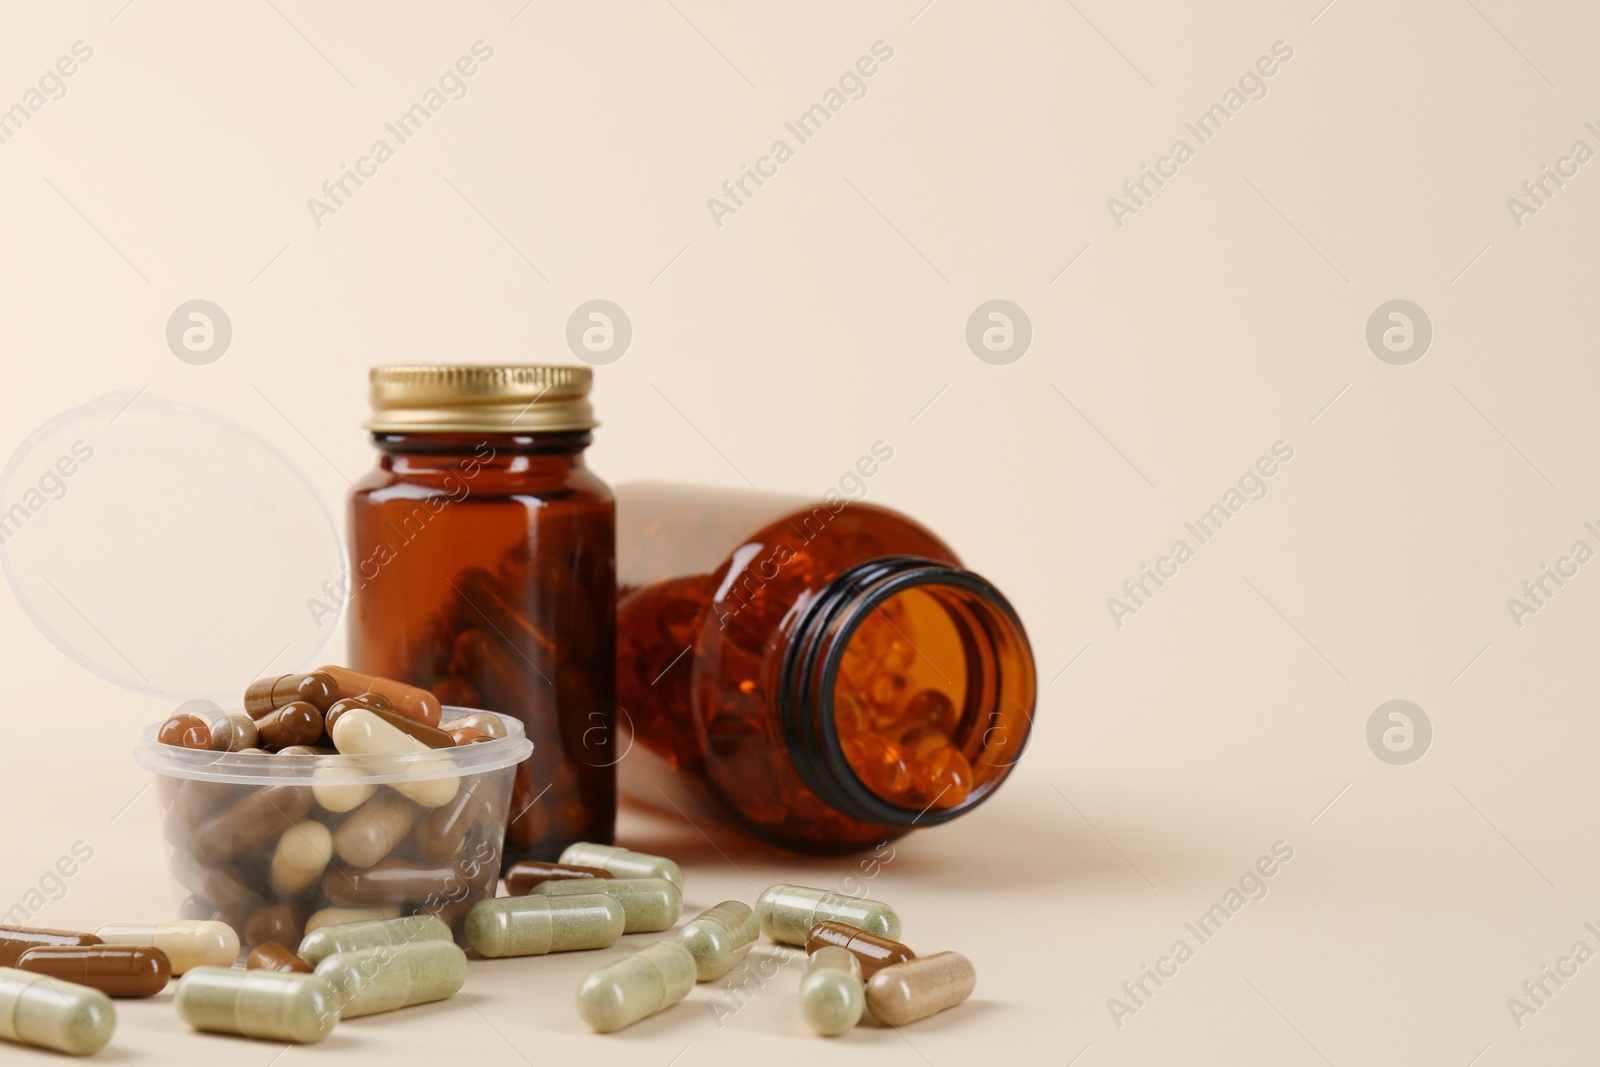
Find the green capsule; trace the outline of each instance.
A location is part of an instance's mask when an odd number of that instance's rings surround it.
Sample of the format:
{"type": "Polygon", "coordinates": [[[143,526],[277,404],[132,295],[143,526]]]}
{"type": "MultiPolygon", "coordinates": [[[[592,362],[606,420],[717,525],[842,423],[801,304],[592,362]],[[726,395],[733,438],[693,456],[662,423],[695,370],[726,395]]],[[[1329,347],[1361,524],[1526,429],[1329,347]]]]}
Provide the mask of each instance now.
{"type": "Polygon", "coordinates": [[[900,919],[889,905],[873,900],[855,898],[814,888],[779,883],[763,892],[756,907],[762,931],[773,941],[798,946],[805,946],[811,926],[824,921],[839,921],[891,940],[900,941],[900,919]]]}
{"type": "Polygon", "coordinates": [[[115,1028],[116,1016],[111,1000],[101,991],[36,973],[0,966],[0,1038],[75,1055],[92,1055],[107,1044],[115,1028]]]}
{"type": "Polygon", "coordinates": [[[811,954],[801,980],[799,998],[802,1017],[821,1036],[835,1036],[850,1030],[858,1023],[866,1007],[865,993],[859,959],[847,949],[832,945],[824,945],[811,954]]]}
{"type": "Polygon", "coordinates": [[[536,894],[549,897],[603,893],[616,899],[622,904],[625,916],[625,933],[656,932],[669,929],[682,913],[682,898],[678,887],[669,881],[657,878],[619,878],[606,879],[577,879],[543,882],[534,889],[536,894]]]}
{"type": "Polygon", "coordinates": [[[740,901],[726,901],[702,913],[678,931],[677,940],[695,957],[698,981],[705,982],[722,976],[743,959],[760,933],[760,924],[753,909],[740,901]]]}
{"type": "Polygon", "coordinates": [[[432,915],[411,915],[393,919],[371,920],[323,926],[303,937],[296,954],[314,965],[333,954],[375,947],[402,945],[427,940],[453,941],[454,935],[443,921],[432,915]]]}
{"type": "Polygon", "coordinates": [[[380,946],[330,955],[316,965],[315,974],[326,982],[340,1018],[353,1018],[445,999],[455,995],[466,982],[467,956],[453,941],[423,940],[409,944],[380,946]]]}
{"type": "Polygon", "coordinates": [[[313,1043],[325,1037],[337,1021],[339,1013],[322,978],[311,974],[201,966],[187,971],[179,981],[173,1002],[180,1017],[195,1029],[301,1043],[313,1043]]]}
{"type": "Polygon", "coordinates": [[[674,941],[662,941],[591,974],[582,983],[576,996],[580,1017],[597,1032],[606,1033],[622,1029],[680,1002],[695,985],[695,962],[688,950],[674,941]]]}
{"type": "Polygon", "coordinates": [[[514,896],[479,901],[467,916],[466,934],[469,945],[482,956],[490,958],[542,955],[552,952],[606,948],[615,943],[626,928],[625,908],[620,900],[609,895],[591,892],[586,894],[514,896]]]}
{"type": "Polygon", "coordinates": [[[616,878],[660,878],[670,882],[681,891],[684,884],[681,868],[677,863],[667,858],[628,850],[617,846],[578,842],[567,847],[561,855],[559,863],[596,867],[607,870],[616,878]]]}

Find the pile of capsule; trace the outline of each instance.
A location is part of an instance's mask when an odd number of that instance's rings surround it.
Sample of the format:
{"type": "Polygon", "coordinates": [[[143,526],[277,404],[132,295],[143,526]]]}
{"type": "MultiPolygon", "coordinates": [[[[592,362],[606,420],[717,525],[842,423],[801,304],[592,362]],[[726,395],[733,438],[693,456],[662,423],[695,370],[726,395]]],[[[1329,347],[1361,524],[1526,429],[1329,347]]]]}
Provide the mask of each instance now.
{"type": "MultiPolygon", "coordinates": [[[[418,779],[384,785],[327,781],[258,787],[160,776],[157,789],[166,814],[165,835],[174,848],[174,877],[193,894],[183,910],[185,918],[220,918],[242,932],[246,946],[296,942],[306,930],[330,921],[398,916],[413,909],[432,911],[458,930],[473,902],[493,896],[504,822],[480,777],[452,775],[448,766],[429,779],[426,760],[413,766],[418,779]]],[[[441,706],[434,694],[402,683],[330,666],[314,672],[261,679],[245,691],[242,710],[208,718],[185,712],[161,724],[158,741],[191,749],[283,755],[380,754],[426,752],[503,738],[507,732],[501,718],[481,711],[441,724],[441,706]]]]}
{"type": "MultiPolygon", "coordinates": [[[[0,1037],[86,1056],[108,1043],[116,1023],[110,997],[150,997],[178,977],[174,1005],[180,1017],[197,1030],[300,1043],[319,1042],[338,1021],[448,999],[466,982],[467,958],[450,926],[431,914],[348,920],[330,909],[292,948],[277,942],[258,943],[239,969],[240,939],[232,927],[215,919],[109,923],[90,933],[0,926],[0,1037]]],[[[762,892],[755,906],[728,900],[707,910],[665,939],[591,973],[576,994],[579,1016],[598,1033],[614,1032],[674,1006],[698,983],[719,979],[744,959],[760,935],[809,954],[799,988],[799,1014],[818,1034],[845,1034],[866,1015],[885,1025],[904,1026],[958,1004],[971,995],[977,978],[971,961],[955,951],[918,957],[900,941],[901,920],[888,904],[813,888],[779,883],[762,892]]],[[[609,948],[625,934],[671,931],[682,913],[682,871],[672,860],[607,845],[576,843],[555,862],[520,861],[505,872],[508,896],[479,900],[465,917],[464,938],[478,956],[490,959],[609,948]]]]}

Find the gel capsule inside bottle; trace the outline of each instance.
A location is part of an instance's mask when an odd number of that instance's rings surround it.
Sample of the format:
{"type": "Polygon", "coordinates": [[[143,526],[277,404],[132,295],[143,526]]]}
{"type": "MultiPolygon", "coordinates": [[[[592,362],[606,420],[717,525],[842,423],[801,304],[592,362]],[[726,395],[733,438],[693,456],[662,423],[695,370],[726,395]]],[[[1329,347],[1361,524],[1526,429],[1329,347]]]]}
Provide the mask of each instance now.
{"type": "Polygon", "coordinates": [[[1035,665],[1022,623],[1007,599],[926,528],[898,512],[831,494],[820,502],[744,491],[639,483],[617,490],[619,584],[617,682],[619,717],[631,724],[633,748],[617,768],[622,792],[647,804],[716,810],[764,841],[805,853],[848,853],[963,815],[994,795],[1026,748],[1036,700],[1035,665]]]}

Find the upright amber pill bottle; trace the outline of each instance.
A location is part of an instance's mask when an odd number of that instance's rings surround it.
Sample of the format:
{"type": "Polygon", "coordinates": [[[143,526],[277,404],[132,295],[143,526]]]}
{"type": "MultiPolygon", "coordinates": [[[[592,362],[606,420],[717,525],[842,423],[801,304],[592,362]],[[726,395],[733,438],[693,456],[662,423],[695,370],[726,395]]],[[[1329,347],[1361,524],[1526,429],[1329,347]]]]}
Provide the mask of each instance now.
{"type": "Polygon", "coordinates": [[[588,397],[593,373],[588,367],[463,365],[455,366],[380,366],[371,371],[372,440],[380,455],[378,467],[355,488],[350,501],[350,666],[432,690],[447,707],[483,708],[521,719],[535,751],[517,770],[503,862],[556,858],[572,841],[611,841],[615,810],[613,661],[615,645],[615,519],[612,492],[584,463],[595,420],[588,397]]]}
{"type": "Polygon", "coordinates": [[[1035,704],[1035,666],[1018,614],[995,586],[965,568],[949,546],[906,515],[831,493],[819,500],[677,485],[639,484],[619,489],[618,707],[633,747],[619,765],[624,792],[665,808],[707,799],[760,839],[803,853],[849,852],[958,817],[994,795],[1026,747],[1035,704]]]}

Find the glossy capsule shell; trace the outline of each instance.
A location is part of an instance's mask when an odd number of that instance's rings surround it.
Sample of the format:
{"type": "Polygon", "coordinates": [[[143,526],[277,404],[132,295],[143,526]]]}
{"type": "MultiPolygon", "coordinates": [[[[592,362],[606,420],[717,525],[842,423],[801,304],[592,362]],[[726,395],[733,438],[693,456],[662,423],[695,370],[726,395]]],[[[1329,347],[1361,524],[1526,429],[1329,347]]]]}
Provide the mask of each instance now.
{"type": "Polygon", "coordinates": [[[0,968],[0,1038],[75,1055],[91,1055],[106,1046],[115,1028],[115,1010],[109,998],[100,991],[40,974],[9,968],[0,968]]]}
{"type": "Polygon", "coordinates": [[[590,974],[579,987],[577,998],[579,1014],[590,1027],[601,1033],[615,1032],[680,1002],[695,985],[695,962],[688,950],[674,941],[663,941],[590,974]]]}
{"type": "Polygon", "coordinates": [[[608,870],[615,878],[659,878],[670,882],[681,891],[684,883],[681,867],[675,862],[666,858],[628,850],[617,846],[580,842],[567,846],[560,856],[560,863],[596,867],[608,870]]]}
{"type": "Polygon", "coordinates": [[[612,878],[611,872],[602,868],[542,861],[523,860],[512,864],[506,871],[504,876],[508,894],[515,896],[525,895],[534,891],[536,887],[544,882],[593,878],[612,878]]]}
{"type": "Polygon", "coordinates": [[[115,922],[102,925],[95,932],[107,945],[140,945],[161,949],[168,958],[172,975],[180,975],[194,968],[204,966],[229,967],[237,960],[240,949],[239,935],[226,923],[215,920],[169,920],[154,922],[115,922]]]}
{"type": "MultiPolygon", "coordinates": [[[[337,720],[331,735],[336,747],[341,754],[403,754],[415,752],[433,752],[427,746],[383,721],[367,709],[356,709],[347,712],[337,720]]],[[[408,774],[416,774],[418,778],[389,784],[391,788],[425,807],[435,808],[447,803],[455,796],[459,787],[459,779],[448,772],[453,768],[447,757],[438,757],[434,760],[411,763],[405,767],[408,774]],[[420,777],[434,771],[440,773],[438,777],[426,778],[420,777]]]]}
{"type": "Polygon", "coordinates": [[[547,896],[582,895],[601,893],[614,897],[622,905],[625,916],[625,933],[657,932],[669,929],[681,915],[682,905],[681,893],[674,884],[658,878],[613,878],[609,879],[548,881],[536,887],[535,894],[547,896]]]}
{"type": "Polygon", "coordinates": [[[0,967],[15,967],[17,960],[23,952],[33,947],[45,945],[65,945],[78,946],[97,945],[103,943],[99,937],[91,933],[43,928],[15,926],[0,926],[0,967]]]}
{"type": "Polygon", "coordinates": [[[882,968],[866,984],[867,1005],[875,1019],[890,1025],[902,1026],[922,1019],[961,1003],[971,995],[976,985],[976,971],[968,958],[956,952],[942,952],[882,968]]]}
{"type": "Polygon", "coordinates": [[[743,959],[760,933],[760,925],[753,908],[739,901],[725,901],[703,912],[677,932],[677,940],[695,957],[698,981],[705,982],[721,977],[743,959]]]}
{"type": "Polygon", "coordinates": [[[813,953],[826,944],[844,948],[853,953],[859,961],[865,978],[870,978],[878,969],[915,958],[915,953],[907,946],[896,941],[866,932],[850,924],[827,920],[813,926],[806,940],[805,948],[808,953],[813,953]]]}
{"type": "Polygon", "coordinates": [[[246,688],[243,700],[244,711],[253,718],[259,719],[278,707],[296,701],[306,701],[325,711],[338,694],[337,683],[330,675],[320,672],[289,674],[259,679],[246,688]]]}
{"type": "Polygon", "coordinates": [[[360,673],[342,667],[325,666],[318,669],[332,678],[337,688],[339,697],[354,697],[369,693],[375,693],[388,699],[395,711],[424,724],[437,727],[440,723],[442,704],[431,692],[394,680],[360,673]]]}
{"type": "Polygon", "coordinates": [[[354,810],[374,795],[378,788],[377,783],[334,783],[325,779],[349,777],[349,769],[330,767],[320,767],[313,771],[313,780],[311,791],[316,803],[329,812],[342,813],[354,810]]]}
{"type": "Polygon", "coordinates": [[[377,947],[329,956],[317,964],[314,972],[326,982],[341,1018],[355,1018],[454,997],[466,980],[467,955],[453,942],[426,940],[405,945],[377,947]]]}
{"type": "Polygon", "coordinates": [[[279,839],[271,861],[269,877],[272,890],[283,898],[293,897],[316,882],[330,862],[333,854],[333,835],[326,825],[315,820],[305,820],[287,829],[279,839]]]}
{"type": "Polygon", "coordinates": [[[567,896],[513,896],[479,901],[469,912],[465,926],[468,943],[477,953],[488,958],[540,955],[556,952],[605,948],[615,943],[625,931],[625,911],[620,901],[608,895],[592,893],[567,896]]]}
{"type": "Polygon", "coordinates": [[[453,941],[453,933],[444,922],[432,915],[411,915],[393,919],[373,920],[326,926],[309,933],[301,941],[296,953],[314,966],[331,955],[370,948],[408,944],[423,940],[453,941]]]}
{"type": "Polygon", "coordinates": [[[763,933],[773,941],[798,946],[804,946],[813,925],[828,920],[839,921],[892,940],[898,940],[901,926],[899,918],[890,906],[881,902],[851,897],[820,889],[779,883],[762,892],[756,907],[763,933]]]}
{"type": "Polygon", "coordinates": [[[865,1009],[866,999],[859,959],[848,950],[834,945],[824,945],[809,956],[800,984],[799,1003],[802,1017],[813,1030],[824,1036],[834,1036],[847,1032],[858,1023],[865,1009]]]}
{"type": "Polygon", "coordinates": [[[209,967],[193,969],[179,981],[173,1002],[180,1017],[194,1029],[299,1043],[314,1043],[329,1034],[338,1018],[337,1009],[324,981],[316,975],[209,967]]]}
{"type": "Polygon", "coordinates": [[[504,722],[498,716],[488,712],[479,711],[470,713],[440,724],[440,728],[448,732],[464,729],[476,730],[491,739],[500,739],[508,736],[509,732],[504,722]]]}
{"type": "Polygon", "coordinates": [[[320,708],[307,701],[295,701],[274,709],[256,720],[258,745],[271,751],[281,751],[294,747],[312,745],[323,735],[324,719],[320,708]]]}
{"type": "Polygon", "coordinates": [[[112,997],[140,998],[155,995],[165,988],[171,976],[170,962],[164,952],[158,948],[127,945],[92,945],[88,946],[37,946],[22,953],[16,968],[96,989],[112,997]]]}
{"type": "Polygon", "coordinates": [[[312,965],[285,946],[276,942],[266,942],[256,946],[247,958],[246,967],[251,970],[264,970],[294,973],[312,973],[313,969],[312,965]]]}
{"type": "Polygon", "coordinates": [[[325,720],[325,727],[330,733],[339,718],[349,710],[365,710],[404,733],[409,735],[431,748],[450,748],[455,744],[450,734],[436,727],[426,725],[396,711],[385,701],[380,705],[375,702],[383,699],[375,694],[366,694],[361,697],[341,698],[330,708],[325,720]]]}

